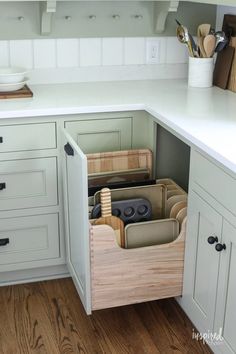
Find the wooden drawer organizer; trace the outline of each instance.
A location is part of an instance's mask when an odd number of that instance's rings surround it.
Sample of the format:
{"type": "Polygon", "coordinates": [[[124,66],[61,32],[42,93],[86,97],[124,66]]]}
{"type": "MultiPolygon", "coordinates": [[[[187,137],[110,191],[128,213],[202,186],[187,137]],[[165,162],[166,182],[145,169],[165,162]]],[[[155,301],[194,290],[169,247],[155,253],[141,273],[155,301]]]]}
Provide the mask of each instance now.
{"type": "MultiPolygon", "coordinates": [[[[91,225],[90,230],[90,246],[91,276],[92,300],[92,310],[96,310],[106,308],[136,303],[177,296],[182,295],[183,276],[184,256],[186,225],[186,218],[184,218],[181,226],[179,235],[173,242],[164,244],[139,248],[127,249],[120,248],[116,241],[116,236],[112,228],[106,225],[91,225]]],[[[169,179],[157,180],[157,183],[165,184],[167,188],[167,192],[171,190],[179,190],[180,194],[186,194],[175,182],[169,179]]]]}

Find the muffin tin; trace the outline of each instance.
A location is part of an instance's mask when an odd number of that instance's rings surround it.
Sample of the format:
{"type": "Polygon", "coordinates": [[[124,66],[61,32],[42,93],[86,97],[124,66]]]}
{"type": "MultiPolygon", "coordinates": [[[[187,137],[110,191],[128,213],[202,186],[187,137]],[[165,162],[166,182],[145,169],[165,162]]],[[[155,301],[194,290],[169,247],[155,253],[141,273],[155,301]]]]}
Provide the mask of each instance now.
{"type": "MultiPolygon", "coordinates": [[[[112,215],[116,216],[120,218],[127,224],[144,221],[148,221],[152,219],[152,208],[151,204],[148,199],[140,198],[133,198],[135,199],[121,200],[112,202],[112,215]]],[[[96,204],[92,210],[91,217],[94,219],[101,217],[101,203],[96,204]]]]}

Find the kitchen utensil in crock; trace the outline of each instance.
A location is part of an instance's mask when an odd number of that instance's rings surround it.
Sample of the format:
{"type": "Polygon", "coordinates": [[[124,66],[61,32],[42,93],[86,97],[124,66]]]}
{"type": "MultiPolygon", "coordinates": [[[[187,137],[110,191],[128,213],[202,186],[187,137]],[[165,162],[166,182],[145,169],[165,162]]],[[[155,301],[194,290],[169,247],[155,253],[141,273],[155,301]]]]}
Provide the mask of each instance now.
{"type": "Polygon", "coordinates": [[[185,44],[187,46],[189,53],[190,56],[193,57],[194,57],[194,53],[191,40],[190,39],[189,32],[188,34],[188,29],[182,25],[178,25],[177,29],[176,30],[177,37],[180,43],[185,44]]]}
{"type": "Polygon", "coordinates": [[[223,31],[218,31],[216,32],[215,33],[216,42],[215,45],[215,52],[219,52],[224,49],[228,42],[228,39],[223,31]]]}
{"type": "Polygon", "coordinates": [[[209,24],[202,24],[198,26],[197,32],[197,36],[200,37],[205,37],[210,33],[211,29],[211,25],[209,24]]]}
{"type": "Polygon", "coordinates": [[[204,50],[206,54],[206,57],[209,58],[213,56],[215,50],[216,44],[216,37],[212,34],[208,34],[203,40],[203,44],[204,50]]]}

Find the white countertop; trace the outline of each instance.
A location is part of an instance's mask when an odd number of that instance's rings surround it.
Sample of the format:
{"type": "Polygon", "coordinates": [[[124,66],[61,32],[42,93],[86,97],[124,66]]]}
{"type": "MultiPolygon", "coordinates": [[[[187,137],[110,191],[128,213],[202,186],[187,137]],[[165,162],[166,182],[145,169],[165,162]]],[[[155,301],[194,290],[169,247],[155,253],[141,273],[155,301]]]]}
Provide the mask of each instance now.
{"type": "Polygon", "coordinates": [[[83,113],[141,110],[145,110],[154,116],[158,122],[190,145],[198,147],[236,174],[236,94],[215,87],[207,89],[188,88],[185,80],[156,80],[154,81],[129,81],[82,83],[74,84],[34,85],[30,86],[34,94],[34,99],[0,100],[0,119],[7,118],[58,115],[83,113]]]}

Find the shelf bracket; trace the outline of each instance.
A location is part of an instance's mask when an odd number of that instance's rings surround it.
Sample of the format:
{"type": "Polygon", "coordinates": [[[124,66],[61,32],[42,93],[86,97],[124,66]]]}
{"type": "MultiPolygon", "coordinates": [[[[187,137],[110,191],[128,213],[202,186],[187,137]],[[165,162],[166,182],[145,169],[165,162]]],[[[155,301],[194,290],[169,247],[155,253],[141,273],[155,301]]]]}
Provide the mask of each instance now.
{"type": "Polygon", "coordinates": [[[166,20],[169,13],[170,12],[177,12],[179,4],[179,1],[176,1],[172,0],[170,1],[156,1],[155,4],[154,18],[155,30],[156,33],[160,33],[164,32],[166,20]]]}
{"type": "Polygon", "coordinates": [[[56,0],[49,0],[40,3],[41,21],[41,34],[43,35],[47,35],[51,33],[52,22],[53,14],[54,13],[56,12],[56,0]]]}

